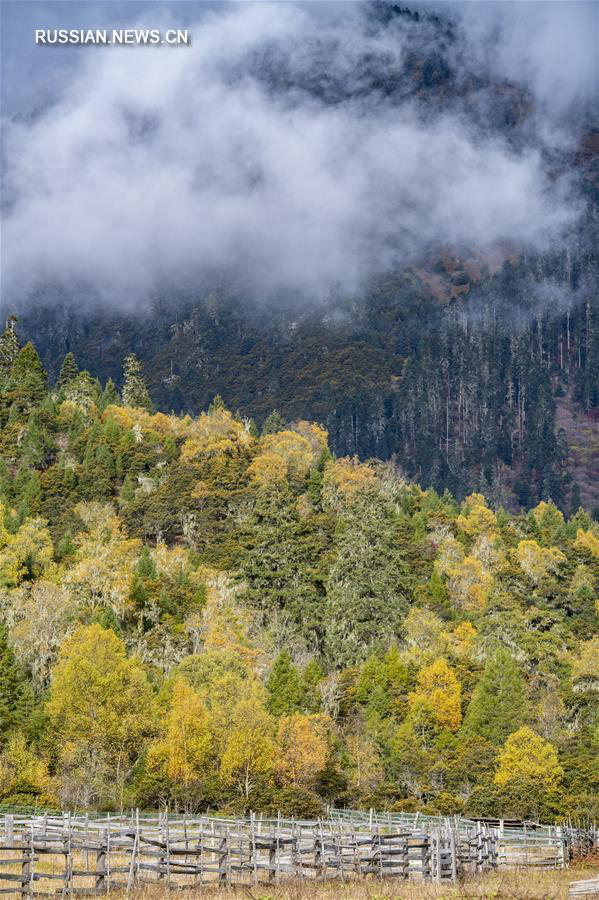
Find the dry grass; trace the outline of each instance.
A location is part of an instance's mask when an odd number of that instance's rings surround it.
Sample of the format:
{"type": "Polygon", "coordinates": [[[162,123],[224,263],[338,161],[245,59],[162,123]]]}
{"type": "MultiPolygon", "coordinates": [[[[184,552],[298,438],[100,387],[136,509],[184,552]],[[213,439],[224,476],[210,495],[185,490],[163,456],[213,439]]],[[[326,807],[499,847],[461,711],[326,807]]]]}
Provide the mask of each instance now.
{"type": "MultiPolygon", "coordinates": [[[[374,880],[363,879],[345,882],[308,883],[304,881],[290,881],[275,887],[238,886],[220,889],[206,886],[202,890],[177,892],[175,896],[182,899],[200,896],[217,900],[225,899],[248,900],[422,900],[433,900],[437,898],[452,898],[456,900],[474,900],[478,898],[493,898],[497,900],[565,900],[568,895],[568,886],[571,881],[590,879],[599,875],[598,869],[575,868],[567,870],[509,870],[489,873],[466,879],[456,885],[439,886],[428,883],[409,882],[390,880],[382,883],[374,880]]],[[[148,886],[142,890],[132,892],[131,897],[137,900],[160,900],[174,897],[165,887],[148,886]]]]}
{"type": "MultiPolygon", "coordinates": [[[[382,882],[372,876],[338,881],[320,882],[290,879],[273,886],[236,885],[220,888],[216,885],[199,885],[192,889],[169,889],[166,884],[133,888],[129,896],[130,900],[188,900],[199,897],[209,900],[308,900],[421,900],[434,900],[440,898],[459,900],[474,900],[478,898],[493,898],[497,900],[567,900],[569,882],[596,878],[599,874],[599,860],[594,859],[565,870],[538,869],[500,870],[465,878],[457,884],[438,885],[412,880],[389,879],[382,882]]],[[[39,858],[34,868],[37,873],[60,873],[64,871],[64,858],[58,854],[39,858]]],[[[93,887],[95,878],[91,876],[78,877],[76,888],[93,887]]],[[[88,862],[84,854],[75,853],[74,868],[85,869],[88,862]]],[[[124,900],[125,893],[114,889],[109,896],[124,900]]],[[[114,858],[114,863],[125,866],[128,862],[128,857],[114,858]]],[[[20,867],[3,865],[0,870],[18,872],[20,867]]],[[[36,890],[48,890],[47,883],[37,882],[36,890]]],[[[60,889],[61,882],[53,881],[49,889],[60,889]]],[[[90,854],[91,869],[95,868],[95,854],[90,854]]],[[[119,873],[118,880],[124,882],[127,878],[126,873],[119,873]]],[[[4,881],[0,886],[6,889],[11,886],[4,881]]],[[[21,893],[16,891],[8,896],[19,897],[21,893]]],[[[173,887],[181,879],[173,878],[173,887]]]]}

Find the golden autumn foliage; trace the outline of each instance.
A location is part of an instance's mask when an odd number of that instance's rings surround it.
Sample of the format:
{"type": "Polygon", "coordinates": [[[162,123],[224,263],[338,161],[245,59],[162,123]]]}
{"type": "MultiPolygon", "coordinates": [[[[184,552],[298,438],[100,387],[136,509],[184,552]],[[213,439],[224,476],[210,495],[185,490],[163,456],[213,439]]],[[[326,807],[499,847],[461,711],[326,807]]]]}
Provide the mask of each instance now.
{"type": "Polygon", "coordinates": [[[454,565],[450,565],[447,570],[448,578],[448,593],[453,603],[459,608],[467,611],[481,609],[486,602],[492,582],[492,577],[486,573],[482,562],[473,556],[468,555],[460,562],[454,565]]]}
{"type": "Polygon", "coordinates": [[[581,645],[578,654],[574,660],[572,666],[572,677],[574,690],[578,692],[585,691],[589,691],[599,692],[599,636],[595,636],[581,645]]]}
{"type": "Polygon", "coordinates": [[[307,437],[294,431],[286,430],[267,435],[260,441],[260,451],[250,465],[248,471],[251,478],[255,484],[263,487],[275,482],[288,479],[301,478],[305,476],[315,459],[315,451],[307,437]]]}
{"type": "Polygon", "coordinates": [[[480,494],[475,493],[469,496],[462,505],[462,511],[456,521],[457,526],[470,538],[475,538],[485,534],[493,533],[497,526],[497,522],[495,514],[488,507],[485,498],[480,494]]]}
{"type": "Polygon", "coordinates": [[[187,432],[190,436],[186,440],[181,450],[181,459],[185,461],[195,461],[205,457],[222,455],[229,456],[234,455],[251,445],[254,440],[243,423],[234,418],[229,411],[219,408],[208,413],[204,413],[188,427],[187,432]]]}
{"type": "Polygon", "coordinates": [[[263,430],[224,410],[220,400],[198,417],[179,417],[118,405],[116,388],[83,396],[90,384],[82,377],[74,391],[61,387],[30,427],[8,422],[0,441],[10,451],[0,466],[0,652],[0,801],[52,802],[73,808],[174,805],[193,811],[259,809],[312,816],[327,803],[466,811],[466,815],[562,816],[581,808],[598,812],[599,781],[592,768],[597,752],[599,530],[584,509],[567,518],[550,501],[516,515],[494,507],[479,493],[460,500],[410,483],[394,465],[331,456],[324,428],[304,421],[287,424],[276,414],[263,430]],[[29,463],[17,467],[18,452],[45,428],[29,463]],[[546,784],[552,803],[541,805],[546,784]]]}
{"type": "Polygon", "coordinates": [[[444,658],[440,657],[430,665],[425,667],[418,672],[417,679],[417,689],[408,695],[409,709],[409,716],[415,727],[424,726],[432,726],[436,728],[446,728],[452,731],[457,731],[461,723],[461,687],[455,673],[444,658]]]}
{"type": "Polygon", "coordinates": [[[274,730],[274,723],[262,705],[256,700],[247,700],[238,704],[234,712],[234,721],[231,729],[226,736],[224,753],[221,758],[220,771],[225,783],[236,783],[247,800],[257,779],[271,777],[280,766],[280,760],[274,730]]]}
{"type": "Polygon", "coordinates": [[[63,745],[83,743],[98,750],[116,751],[122,753],[135,750],[141,738],[155,727],[152,693],[145,671],[138,661],[127,657],[124,644],[113,632],[96,625],[79,627],[62,645],[58,661],[54,669],[46,711],[63,745]]]}
{"type": "Polygon", "coordinates": [[[289,716],[282,716],[279,722],[277,737],[280,752],[279,757],[279,772],[286,781],[295,786],[312,787],[319,773],[325,766],[329,747],[328,736],[331,726],[329,719],[323,715],[295,713],[289,716]]]}
{"type": "Polygon", "coordinates": [[[556,750],[550,743],[542,738],[525,725],[509,736],[499,755],[497,768],[494,778],[495,784],[501,787],[509,786],[513,782],[524,783],[528,782],[540,787],[548,793],[558,788],[563,778],[564,772],[559,762],[556,750]]]}
{"type": "Polygon", "coordinates": [[[50,564],[53,558],[53,550],[51,538],[46,526],[46,522],[38,518],[27,519],[14,534],[7,531],[3,524],[5,513],[5,507],[0,503],[0,584],[9,587],[14,587],[21,583],[25,577],[36,578],[41,576],[50,564]]]}
{"type": "Polygon", "coordinates": [[[516,555],[521,568],[532,581],[537,583],[550,574],[557,574],[561,565],[567,560],[561,551],[555,547],[543,548],[535,540],[524,540],[519,542],[516,551],[516,555]]]}
{"type": "Polygon", "coordinates": [[[133,569],[141,548],[141,540],[127,538],[120,521],[115,515],[110,505],[96,504],[79,504],[76,510],[89,529],[77,536],[75,560],[63,583],[76,597],[81,608],[89,612],[101,609],[111,610],[117,615],[123,615],[132,585],[133,569]]]}
{"type": "Polygon", "coordinates": [[[592,531],[586,531],[578,528],[574,545],[576,548],[588,551],[594,558],[599,559],[599,537],[592,531]]]}
{"type": "Polygon", "coordinates": [[[4,749],[0,754],[0,795],[18,797],[22,795],[37,797],[40,803],[52,806],[57,804],[54,788],[47,761],[31,749],[22,734],[17,733],[10,736],[4,749]]]}
{"type": "Polygon", "coordinates": [[[161,724],[161,737],[150,745],[148,753],[148,766],[161,772],[170,780],[181,784],[187,788],[200,782],[206,767],[206,763],[214,749],[214,734],[209,714],[200,697],[185,678],[180,676],[175,678],[171,688],[168,708],[161,724]]]}
{"type": "Polygon", "coordinates": [[[372,468],[366,464],[362,463],[356,458],[345,457],[345,458],[335,460],[326,467],[324,483],[324,493],[329,503],[335,505],[336,499],[347,500],[362,491],[376,487],[378,483],[376,476],[372,468]]]}
{"type": "Polygon", "coordinates": [[[102,417],[103,422],[113,421],[123,429],[133,430],[139,440],[155,437],[160,438],[185,436],[188,429],[188,421],[179,417],[158,412],[153,414],[140,407],[133,407],[110,405],[104,410],[102,417]]]}

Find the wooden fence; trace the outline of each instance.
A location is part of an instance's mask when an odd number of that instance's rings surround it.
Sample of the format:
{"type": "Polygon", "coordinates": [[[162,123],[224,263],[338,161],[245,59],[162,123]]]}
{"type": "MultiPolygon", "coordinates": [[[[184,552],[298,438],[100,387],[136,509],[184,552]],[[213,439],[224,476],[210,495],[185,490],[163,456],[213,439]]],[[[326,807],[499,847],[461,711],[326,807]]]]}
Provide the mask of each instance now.
{"type": "Polygon", "coordinates": [[[208,884],[272,884],[289,877],[319,879],[346,879],[357,875],[452,882],[461,874],[507,865],[566,866],[567,850],[563,835],[545,833],[502,836],[500,828],[467,820],[424,817],[406,824],[368,814],[347,817],[332,811],[327,819],[312,821],[252,816],[247,818],[143,816],[137,811],[129,816],[11,815],[0,816],[0,893],[23,897],[67,895],[94,896],[151,882],[174,888],[193,888],[208,884]]]}

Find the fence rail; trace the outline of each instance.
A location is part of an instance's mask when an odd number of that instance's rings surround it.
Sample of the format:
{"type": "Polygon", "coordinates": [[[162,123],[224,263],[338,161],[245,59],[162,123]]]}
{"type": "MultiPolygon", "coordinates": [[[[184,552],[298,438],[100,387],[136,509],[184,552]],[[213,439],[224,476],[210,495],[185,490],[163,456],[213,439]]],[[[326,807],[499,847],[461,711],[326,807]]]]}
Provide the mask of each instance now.
{"type": "Polygon", "coordinates": [[[128,815],[0,815],[0,893],[16,896],[95,896],[152,882],[175,888],[215,884],[272,884],[289,877],[312,879],[344,879],[360,875],[453,882],[460,874],[504,866],[565,867],[568,863],[568,837],[564,830],[551,826],[536,828],[508,828],[465,819],[333,810],[325,820],[304,820],[260,817],[253,814],[246,818],[203,816],[141,815],[138,810],[128,815]]]}

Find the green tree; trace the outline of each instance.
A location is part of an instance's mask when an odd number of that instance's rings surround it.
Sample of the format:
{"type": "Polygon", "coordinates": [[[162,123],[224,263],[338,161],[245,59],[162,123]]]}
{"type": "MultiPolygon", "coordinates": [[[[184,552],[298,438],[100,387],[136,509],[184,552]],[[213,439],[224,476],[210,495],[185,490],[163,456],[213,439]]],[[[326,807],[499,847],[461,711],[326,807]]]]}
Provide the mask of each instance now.
{"type": "Polygon", "coordinates": [[[326,584],[327,597],[326,618],[326,651],[330,662],[337,667],[354,664],[365,658],[373,644],[386,645],[397,639],[401,631],[401,624],[409,608],[411,589],[409,573],[402,555],[402,543],[399,539],[401,528],[399,517],[392,504],[377,492],[365,491],[357,495],[350,508],[346,510],[339,523],[336,544],[336,558],[329,569],[326,584]]]}
{"type": "Polygon", "coordinates": [[[283,650],[276,659],[269,676],[267,684],[267,690],[268,696],[267,705],[268,711],[277,716],[289,715],[300,710],[302,706],[303,688],[300,674],[294,665],[290,655],[287,650],[283,650]]]}
{"type": "Polygon", "coordinates": [[[122,394],[123,402],[126,406],[146,408],[144,409],[151,411],[152,405],[148,390],[143,377],[142,366],[135,354],[131,353],[125,358],[123,366],[124,381],[122,394]]]}
{"type": "Polygon", "coordinates": [[[481,736],[498,748],[509,736],[523,725],[526,718],[526,703],[524,683],[511,654],[505,649],[501,648],[488,660],[482,676],[475,689],[465,717],[463,729],[466,734],[481,736]]]}
{"type": "Polygon", "coordinates": [[[65,356],[57,380],[57,386],[59,390],[63,389],[65,387],[76,378],[79,373],[79,370],[73,353],[69,351],[65,356]]]}
{"type": "Polygon", "coordinates": [[[17,321],[16,316],[10,316],[6,322],[6,326],[3,332],[0,336],[0,383],[4,381],[9,375],[13,365],[17,358],[21,349],[15,326],[17,321]]]}
{"type": "Polygon", "coordinates": [[[17,727],[22,727],[28,712],[31,696],[27,682],[19,664],[9,643],[6,628],[0,624],[0,743],[2,743],[9,733],[17,727]]]}
{"type": "Polygon", "coordinates": [[[287,427],[287,423],[285,419],[277,410],[273,410],[266,419],[262,428],[262,434],[263,436],[276,433],[282,431],[287,427]]]}
{"type": "Polygon", "coordinates": [[[109,378],[102,393],[99,406],[102,411],[111,405],[118,405],[120,402],[120,398],[116,387],[111,378],[109,378]]]}
{"type": "Polygon", "coordinates": [[[13,365],[9,376],[5,384],[3,403],[4,410],[10,410],[11,419],[20,419],[30,413],[33,408],[42,402],[46,395],[47,377],[40,358],[32,344],[28,343],[19,353],[13,365]]]}

